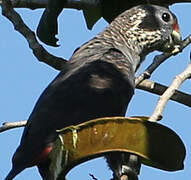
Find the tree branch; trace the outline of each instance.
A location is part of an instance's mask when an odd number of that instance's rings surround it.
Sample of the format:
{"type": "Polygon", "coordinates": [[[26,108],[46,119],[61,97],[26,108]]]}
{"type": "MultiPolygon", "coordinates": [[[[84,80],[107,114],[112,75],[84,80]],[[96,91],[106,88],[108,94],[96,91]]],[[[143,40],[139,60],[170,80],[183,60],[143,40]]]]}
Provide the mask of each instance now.
{"type": "MultiPolygon", "coordinates": [[[[138,84],[136,88],[139,89],[146,91],[147,91],[154,94],[161,95],[168,89],[168,87],[155,82],[153,82],[150,80],[146,80],[142,81],[139,85],[138,84]]],[[[177,102],[185,105],[189,107],[191,107],[191,95],[188,94],[177,90],[176,89],[174,93],[170,98],[170,99],[177,102]]]]}
{"type": "Polygon", "coordinates": [[[168,101],[173,95],[175,92],[186,79],[191,78],[191,62],[183,72],[176,76],[172,83],[169,87],[163,94],[164,95],[160,96],[158,103],[155,109],[153,114],[152,115],[149,120],[150,121],[156,122],[156,121],[161,119],[162,115],[162,111],[163,112],[166,105],[168,101]]]}
{"type": "Polygon", "coordinates": [[[27,121],[19,121],[17,122],[7,122],[3,123],[3,124],[0,128],[0,133],[10,129],[21,127],[24,127],[26,125],[27,121]]]}
{"type": "Polygon", "coordinates": [[[2,15],[3,15],[9,19],[13,24],[15,29],[16,30],[25,37],[28,42],[30,48],[32,49],[33,53],[39,61],[41,61],[49,65],[58,70],[61,70],[63,66],[67,61],[67,60],[52,55],[45,50],[42,45],[39,44],[37,40],[34,32],[28,27],[26,25],[23,21],[19,14],[12,8],[10,0],[2,0],[2,15]]]}
{"type": "Polygon", "coordinates": [[[98,180],[93,174],[89,173],[89,176],[94,180],[98,180]]]}
{"type": "MultiPolygon", "coordinates": [[[[45,8],[47,6],[48,2],[48,0],[11,0],[13,7],[22,8],[30,8],[30,9],[45,8]]],[[[65,8],[71,8],[80,10],[82,9],[86,9],[90,7],[96,7],[103,1],[99,0],[68,0],[66,5],[65,8]]],[[[176,3],[186,3],[184,2],[190,3],[191,1],[191,0],[167,0],[162,2],[158,0],[158,2],[155,0],[145,0],[145,3],[156,4],[161,4],[161,3],[169,5],[176,3]]],[[[1,5],[3,0],[0,0],[0,5],[1,5]]],[[[137,3],[138,5],[138,2],[137,3]]]]}
{"type": "MultiPolygon", "coordinates": [[[[26,8],[35,9],[42,8],[46,8],[47,4],[48,4],[48,0],[10,0],[14,8],[26,8]]],[[[100,4],[100,0],[67,0],[67,2],[64,8],[70,8],[79,10],[84,9],[86,9],[92,7],[96,7],[100,4]]],[[[0,5],[2,5],[2,1],[4,0],[0,0],[0,5]]],[[[191,3],[191,0],[190,1],[191,3]]]]}
{"type": "MultiPolygon", "coordinates": [[[[151,65],[141,74],[135,79],[135,84],[136,86],[145,79],[146,79],[150,78],[151,74],[165,61],[174,54],[164,53],[163,54],[155,56],[155,57],[151,65]]],[[[183,40],[182,45],[179,51],[181,52],[183,49],[191,43],[191,34],[183,40]]]]}

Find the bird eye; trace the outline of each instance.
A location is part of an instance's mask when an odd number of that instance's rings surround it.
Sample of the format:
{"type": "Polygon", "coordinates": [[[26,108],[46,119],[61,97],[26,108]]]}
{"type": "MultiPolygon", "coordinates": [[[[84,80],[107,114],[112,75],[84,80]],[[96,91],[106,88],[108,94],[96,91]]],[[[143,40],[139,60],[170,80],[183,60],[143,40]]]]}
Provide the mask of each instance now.
{"type": "Polygon", "coordinates": [[[168,22],[169,22],[170,18],[170,14],[168,13],[163,13],[162,16],[163,21],[168,22]]]}

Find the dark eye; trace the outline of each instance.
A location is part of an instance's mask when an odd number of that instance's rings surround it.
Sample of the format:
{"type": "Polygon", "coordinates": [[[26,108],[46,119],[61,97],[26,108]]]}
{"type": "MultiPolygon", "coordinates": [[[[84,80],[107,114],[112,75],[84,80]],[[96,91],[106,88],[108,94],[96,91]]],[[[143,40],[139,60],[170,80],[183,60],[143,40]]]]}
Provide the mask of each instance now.
{"type": "Polygon", "coordinates": [[[166,13],[163,13],[162,16],[163,21],[168,22],[170,21],[170,14],[166,13]]]}

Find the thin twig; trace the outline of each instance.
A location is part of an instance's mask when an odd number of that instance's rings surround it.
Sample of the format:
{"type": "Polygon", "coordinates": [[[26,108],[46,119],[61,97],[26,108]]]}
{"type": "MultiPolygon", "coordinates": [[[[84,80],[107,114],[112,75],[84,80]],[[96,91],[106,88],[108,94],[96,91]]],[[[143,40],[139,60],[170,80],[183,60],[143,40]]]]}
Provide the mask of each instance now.
{"type": "MultiPolygon", "coordinates": [[[[137,85],[143,81],[145,79],[146,79],[150,78],[151,74],[165,61],[174,54],[164,53],[163,54],[155,56],[155,57],[151,65],[149,66],[148,67],[144,72],[137,77],[135,81],[135,85],[137,85]]],[[[180,49],[180,52],[187,46],[191,43],[191,34],[183,40],[182,45],[180,49]]]]}
{"type": "Polygon", "coordinates": [[[156,122],[156,121],[161,119],[162,115],[162,111],[163,112],[165,107],[167,103],[170,98],[180,86],[185,80],[191,77],[191,62],[183,72],[176,76],[172,83],[169,87],[163,94],[164,95],[160,96],[159,100],[153,114],[152,115],[149,120],[150,121],[156,122]]]}
{"type": "MultiPolygon", "coordinates": [[[[154,82],[153,82],[150,80],[147,79],[143,81],[135,88],[140,89],[146,91],[147,91],[154,94],[161,95],[166,91],[168,87],[158,83],[154,82]]],[[[191,95],[177,90],[175,90],[174,94],[169,98],[174,101],[185,105],[189,107],[191,107],[191,95]]]]}
{"type": "Polygon", "coordinates": [[[34,32],[28,27],[26,25],[23,21],[19,14],[12,8],[10,0],[2,0],[2,15],[3,15],[9,19],[13,24],[15,29],[16,30],[24,36],[28,42],[30,48],[32,49],[33,53],[39,61],[41,61],[49,65],[58,70],[61,70],[63,66],[67,61],[62,58],[54,56],[47,52],[43,47],[43,46],[39,44],[37,40],[34,32]]]}
{"type": "Polygon", "coordinates": [[[94,180],[98,180],[94,175],[90,173],[89,176],[94,180]]]}
{"type": "Polygon", "coordinates": [[[0,133],[5,131],[11,129],[19,127],[24,127],[26,125],[27,121],[19,121],[15,122],[7,122],[3,123],[3,124],[0,128],[0,133]]]}

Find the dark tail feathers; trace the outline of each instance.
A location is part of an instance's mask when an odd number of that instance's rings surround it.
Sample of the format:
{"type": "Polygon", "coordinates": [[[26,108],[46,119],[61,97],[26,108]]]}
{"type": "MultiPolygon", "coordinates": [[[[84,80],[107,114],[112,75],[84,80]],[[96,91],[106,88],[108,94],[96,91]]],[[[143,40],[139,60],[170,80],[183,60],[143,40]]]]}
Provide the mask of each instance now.
{"type": "Polygon", "coordinates": [[[16,168],[18,169],[13,168],[12,169],[9,173],[4,180],[11,180],[18,174],[24,169],[22,168],[18,168],[20,169],[16,168]]]}

